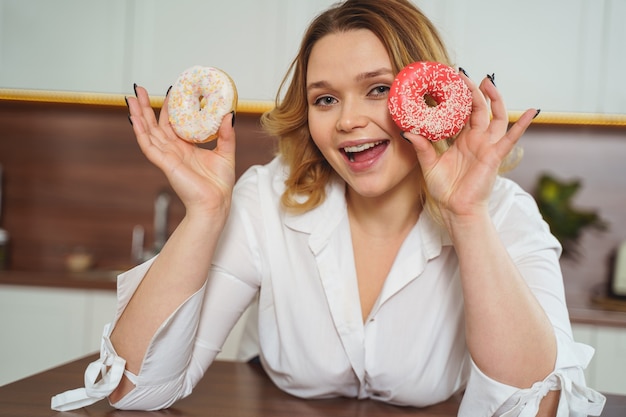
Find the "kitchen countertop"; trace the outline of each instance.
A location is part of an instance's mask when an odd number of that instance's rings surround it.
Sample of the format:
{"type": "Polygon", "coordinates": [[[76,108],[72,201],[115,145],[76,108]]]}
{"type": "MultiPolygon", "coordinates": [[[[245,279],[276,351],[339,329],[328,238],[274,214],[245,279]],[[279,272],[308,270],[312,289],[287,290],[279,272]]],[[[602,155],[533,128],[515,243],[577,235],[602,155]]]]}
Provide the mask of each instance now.
{"type": "Polygon", "coordinates": [[[82,272],[63,272],[17,271],[12,270],[8,271],[0,271],[0,285],[18,285],[62,288],[89,289],[116,290],[116,281],[117,275],[120,271],[97,270],[82,272]]]}
{"type": "Polygon", "coordinates": [[[566,298],[571,322],[578,324],[587,324],[617,327],[622,327],[626,328],[626,299],[618,299],[607,296],[603,287],[595,285],[590,288],[566,288],[566,298]]]}
{"type": "MultiPolygon", "coordinates": [[[[18,285],[63,288],[107,290],[116,291],[116,278],[120,271],[96,270],[78,273],[61,271],[55,272],[23,271],[0,271],[0,285],[18,285]]],[[[605,296],[599,289],[568,288],[566,292],[567,303],[571,321],[575,324],[587,324],[626,328],[626,300],[615,300],[605,296]]]]}

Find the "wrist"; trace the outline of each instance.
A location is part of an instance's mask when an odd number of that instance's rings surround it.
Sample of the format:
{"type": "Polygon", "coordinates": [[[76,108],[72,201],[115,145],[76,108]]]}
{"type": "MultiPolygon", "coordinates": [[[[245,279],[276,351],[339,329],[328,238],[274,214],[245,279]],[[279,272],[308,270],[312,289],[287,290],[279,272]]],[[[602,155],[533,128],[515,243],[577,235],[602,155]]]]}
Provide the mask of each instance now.
{"type": "Polygon", "coordinates": [[[230,200],[218,206],[209,207],[203,206],[186,207],[185,215],[183,221],[189,226],[201,231],[209,232],[217,230],[221,231],[225,224],[230,211],[230,200]]]}
{"type": "Polygon", "coordinates": [[[209,221],[213,223],[225,221],[229,214],[232,200],[230,195],[229,195],[222,198],[210,201],[203,200],[192,204],[185,204],[185,216],[201,223],[203,221],[209,221]]]}
{"type": "Polygon", "coordinates": [[[449,234],[453,239],[467,235],[471,236],[485,231],[493,225],[491,218],[487,209],[479,210],[463,213],[455,213],[442,211],[442,216],[443,222],[449,234]]]}

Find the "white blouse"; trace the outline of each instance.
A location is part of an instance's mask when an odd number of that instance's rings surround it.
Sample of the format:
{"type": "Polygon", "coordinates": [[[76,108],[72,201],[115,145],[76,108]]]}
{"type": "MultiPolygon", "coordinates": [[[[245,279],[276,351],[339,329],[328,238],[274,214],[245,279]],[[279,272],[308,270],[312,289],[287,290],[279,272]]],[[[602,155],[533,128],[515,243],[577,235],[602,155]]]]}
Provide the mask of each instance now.
{"type": "MultiPolygon", "coordinates": [[[[261,363],[274,383],[287,393],[306,398],[340,397],[370,398],[399,405],[426,406],[445,400],[458,391],[465,391],[458,416],[534,416],[541,398],[551,390],[562,390],[558,416],[600,415],[605,398],[585,385],[583,371],[593,354],[593,348],[573,341],[559,264],[560,246],[543,221],[532,197],[511,181],[500,177],[495,184],[490,206],[493,221],[509,253],[554,326],[559,351],[554,372],[527,390],[501,384],[482,373],[470,358],[465,341],[463,307],[458,261],[448,236],[424,211],[402,246],[367,321],[362,320],[343,183],[338,178],[328,185],[326,201],[320,207],[301,215],[287,214],[279,206],[287,170],[278,158],[267,165],[253,167],[244,174],[235,187],[231,212],[205,286],[180,306],[154,335],[138,376],[125,372],[137,387],[114,406],[125,409],[161,409],[188,395],[212,362],[238,318],[253,301],[257,302],[258,338],[261,363]]],[[[113,325],[104,330],[101,359],[90,366],[86,374],[87,387],[53,397],[53,408],[62,410],[80,407],[105,397],[119,382],[125,361],[117,356],[109,340],[110,332],[150,265],[150,261],[118,277],[119,306],[113,325]],[[87,376],[97,374],[98,369],[105,377],[101,382],[87,376]]]]}

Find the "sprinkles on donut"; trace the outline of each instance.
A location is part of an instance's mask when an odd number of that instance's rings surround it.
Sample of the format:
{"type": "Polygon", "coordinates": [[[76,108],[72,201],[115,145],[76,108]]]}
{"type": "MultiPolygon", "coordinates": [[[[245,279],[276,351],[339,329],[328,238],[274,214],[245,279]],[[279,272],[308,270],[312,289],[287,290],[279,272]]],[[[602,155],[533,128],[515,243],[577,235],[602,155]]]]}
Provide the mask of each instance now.
{"type": "Polygon", "coordinates": [[[408,65],[398,73],[391,86],[388,101],[388,107],[394,121],[402,130],[421,135],[434,142],[454,136],[460,131],[467,121],[472,109],[472,98],[470,90],[460,76],[453,68],[437,62],[419,61],[408,65]]]}
{"type": "Polygon", "coordinates": [[[194,143],[208,142],[217,138],[217,134],[223,117],[236,109],[238,96],[234,82],[228,74],[221,70],[213,67],[205,67],[197,65],[186,70],[179,76],[169,92],[167,106],[170,124],[178,136],[187,141],[194,143]]]}

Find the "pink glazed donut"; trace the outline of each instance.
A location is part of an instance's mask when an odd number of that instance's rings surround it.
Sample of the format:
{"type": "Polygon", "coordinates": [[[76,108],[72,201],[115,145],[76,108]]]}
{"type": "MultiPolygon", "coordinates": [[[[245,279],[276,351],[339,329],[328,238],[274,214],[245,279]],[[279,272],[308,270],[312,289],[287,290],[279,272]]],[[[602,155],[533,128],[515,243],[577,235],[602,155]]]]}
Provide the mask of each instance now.
{"type": "Polygon", "coordinates": [[[391,85],[388,101],[388,107],[394,121],[402,130],[421,135],[434,142],[454,136],[460,131],[467,121],[472,109],[472,98],[470,90],[455,70],[447,65],[435,62],[420,61],[410,64],[400,71],[391,85]]]}
{"type": "Polygon", "coordinates": [[[235,84],[231,77],[223,71],[213,67],[193,66],[182,73],[173,85],[168,95],[168,110],[170,123],[177,135],[188,142],[197,143],[207,142],[216,139],[221,122],[224,116],[236,109],[238,97],[235,84]]]}

